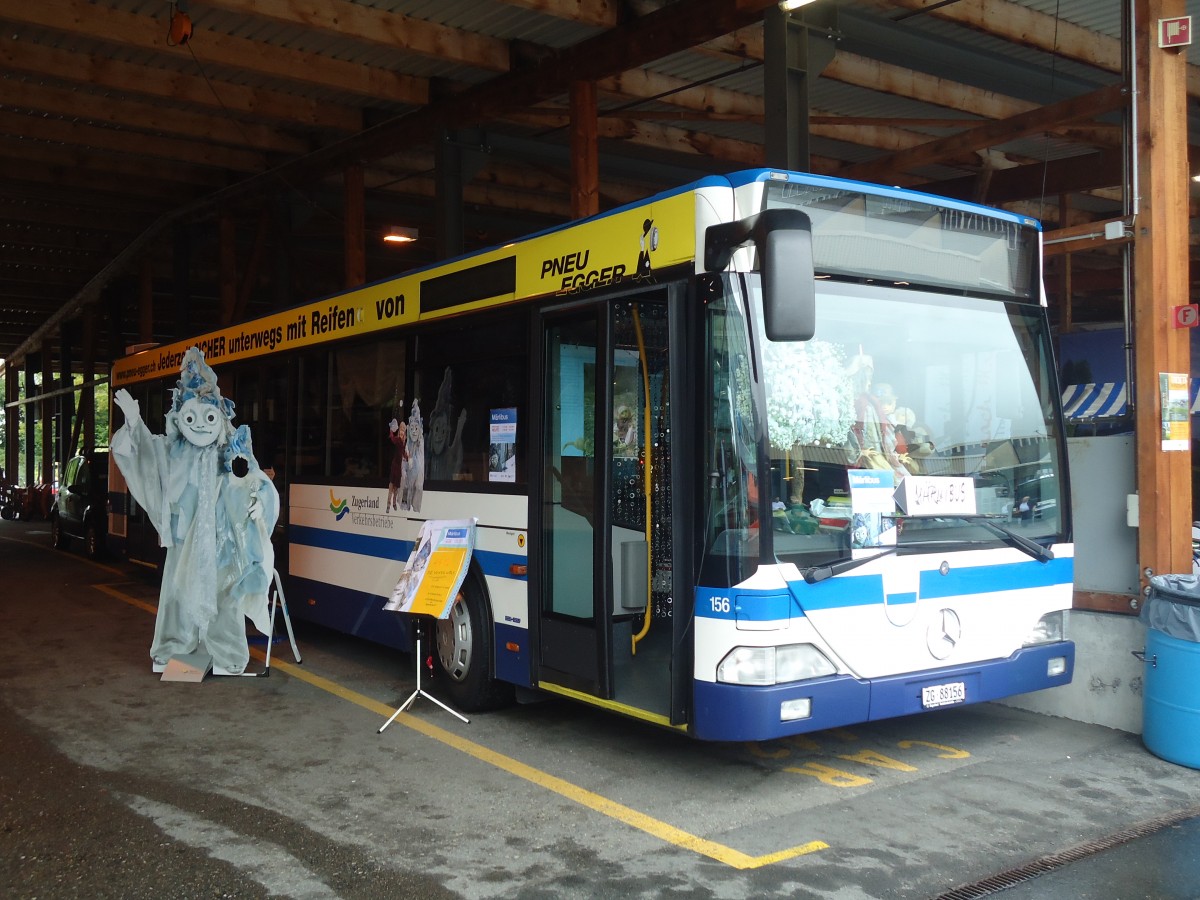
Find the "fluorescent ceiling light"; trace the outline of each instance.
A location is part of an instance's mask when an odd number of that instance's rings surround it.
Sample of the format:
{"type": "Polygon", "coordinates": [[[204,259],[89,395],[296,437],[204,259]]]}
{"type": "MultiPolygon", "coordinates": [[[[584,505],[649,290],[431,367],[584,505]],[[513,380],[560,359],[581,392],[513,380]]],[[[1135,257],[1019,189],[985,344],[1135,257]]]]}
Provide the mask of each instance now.
{"type": "Polygon", "coordinates": [[[384,243],[407,243],[416,241],[419,236],[419,232],[417,228],[398,226],[391,226],[383,236],[384,243]]]}
{"type": "Polygon", "coordinates": [[[779,7],[782,11],[787,12],[792,11],[815,1],[813,0],[781,0],[778,4],[779,7]]]}

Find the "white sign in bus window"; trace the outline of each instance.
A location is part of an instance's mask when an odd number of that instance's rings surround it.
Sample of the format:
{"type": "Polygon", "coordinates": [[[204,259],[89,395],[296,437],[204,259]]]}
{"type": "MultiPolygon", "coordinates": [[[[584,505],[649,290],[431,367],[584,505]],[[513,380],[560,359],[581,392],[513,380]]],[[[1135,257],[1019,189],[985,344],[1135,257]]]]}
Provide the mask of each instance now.
{"type": "Polygon", "coordinates": [[[925,476],[908,475],[902,479],[894,494],[895,503],[903,513],[914,516],[927,515],[975,515],[977,511],[976,498],[973,481],[970,477],[925,476]]]}

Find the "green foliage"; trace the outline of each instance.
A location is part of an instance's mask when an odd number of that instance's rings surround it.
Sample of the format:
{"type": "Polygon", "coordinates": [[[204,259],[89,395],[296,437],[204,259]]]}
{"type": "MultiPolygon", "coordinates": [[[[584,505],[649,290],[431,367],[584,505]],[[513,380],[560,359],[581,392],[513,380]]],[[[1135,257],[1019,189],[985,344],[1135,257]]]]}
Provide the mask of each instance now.
{"type": "MultiPolygon", "coordinates": [[[[35,483],[47,479],[53,474],[42,472],[43,431],[36,405],[8,408],[6,379],[0,378],[0,448],[6,447],[10,427],[16,436],[17,456],[17,466],[13,472],[4,471],[10,482],[25,483],[26,455],[31,450],[35,483]],[[29,417],[32,412],[33,429],[29,429],[29,417]]],[[[110,438],[109,393],[106,385],[97,385],[93,390],[95,409],[95,446],[106,447],[110,438]]],[[[70,397],[72,419],[79,406],[80,391],[76,390],[70,397]]],[[[23,378],[17,380],[18,390],[15,400],[23,400],[26,395],[23,378]]],[[[41,373],[34,372],[35,390],[40,390],[41,373]]],[[[83,375],[74,375],[75,384],[83,383],[83,375]]],[[[0,464],[7,457],[0,450],[0,464]]],[[[65,395],[57,399],[64,402],[68,399],[65,395]]]]}

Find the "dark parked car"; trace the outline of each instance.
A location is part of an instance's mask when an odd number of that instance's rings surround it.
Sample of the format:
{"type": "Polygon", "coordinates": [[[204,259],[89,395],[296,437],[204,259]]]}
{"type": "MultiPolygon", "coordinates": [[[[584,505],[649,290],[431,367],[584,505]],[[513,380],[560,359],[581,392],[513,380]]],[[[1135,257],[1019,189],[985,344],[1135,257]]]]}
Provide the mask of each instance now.
{"type": "Polygon", "coordinates": [[[72,536],[83,539],[87,555],[94,559],[103,554],[106,542],[107,524],[108,451],[94,450],[73,457],[65,466],[56,499],[50,513],[52,541],[55,548],[66,549],[72,536]]]}

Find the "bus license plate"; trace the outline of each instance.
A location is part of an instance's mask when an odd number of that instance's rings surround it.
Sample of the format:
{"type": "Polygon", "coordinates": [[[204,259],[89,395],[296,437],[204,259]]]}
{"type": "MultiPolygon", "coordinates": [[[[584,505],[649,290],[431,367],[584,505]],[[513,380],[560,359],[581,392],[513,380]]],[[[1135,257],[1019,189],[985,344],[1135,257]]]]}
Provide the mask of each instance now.
{"type": "Polygon", "coordinates": [[[922,707],[931,708],[965,702],[965,682],[954,682],[929,686],[922,688],[922,707]]]}

